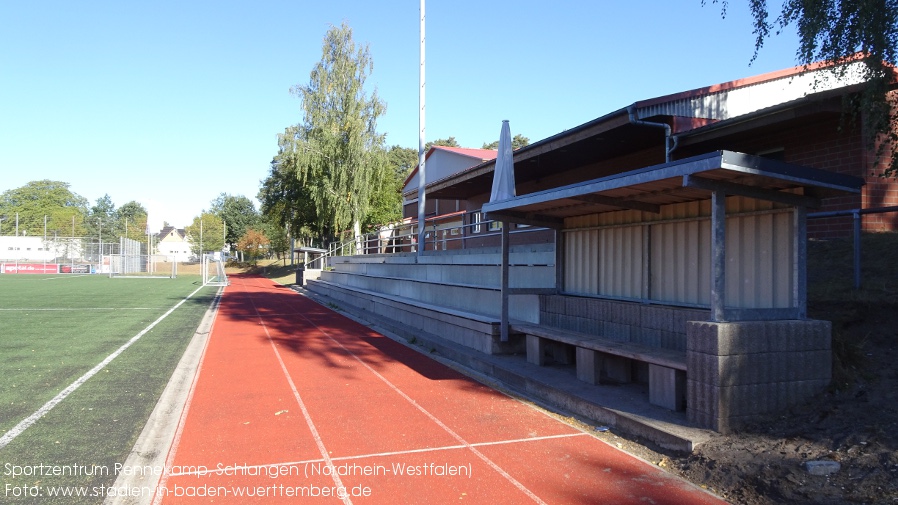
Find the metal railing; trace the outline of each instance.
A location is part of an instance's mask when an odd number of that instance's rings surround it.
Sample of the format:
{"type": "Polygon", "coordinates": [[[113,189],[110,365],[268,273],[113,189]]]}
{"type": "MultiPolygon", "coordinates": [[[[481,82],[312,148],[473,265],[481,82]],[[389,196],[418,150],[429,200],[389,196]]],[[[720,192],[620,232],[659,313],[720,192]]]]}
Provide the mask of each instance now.
{"type": "Polygon", "coordinates": [[[890,206],[888,207],[844,210],[809,213],[807,219],[853,216],[853,234],[854,286],[855,290],[861,288],[861,216],[867,214],[878,214],[883,213],[898,212],[898,206],[890,206]]]}
{"type": "MultiPolygon", "coordinates": [[[[501,227],[505,225],[501,221],[482,219],[483,214],[479,211],[461,212],[431,217],[425,220],[425,240],[421,245],[423,251],[459,250],[485,246],[495,242],[498,246],[501,235],[501,227]]],[[[328,257],[373,254],[388,254],[418,252],[418,232],[417,221],[408,220],[382,226],[379,230],[356,237],[333,242],[329,245],[325,254],[306,263],[307,266],[328,257]]],[[[532,233],[547,230],[540,227],[519,226],[515,230],[510,230],[510,234],[532,233]]]]}

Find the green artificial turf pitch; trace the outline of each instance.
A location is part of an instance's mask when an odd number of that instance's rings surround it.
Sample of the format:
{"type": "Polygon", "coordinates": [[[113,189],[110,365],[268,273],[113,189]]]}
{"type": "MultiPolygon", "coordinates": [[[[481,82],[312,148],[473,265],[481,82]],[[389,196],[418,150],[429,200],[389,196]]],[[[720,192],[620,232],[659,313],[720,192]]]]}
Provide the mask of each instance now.
{"type": "Polygon", "coordinates": [[[0,433],[1,437],[145,329],[185,298],[191,297],[37,421],[0,450],[0,503],[97,503],[97,497],[59,498],[23,496],[22,486],[36,486],[44,492],[51,486],[88,489],[109,486],[115,481],[114,467],[124,461],[214,297],[218,288],[204,287],[191,296],[201,285],[199,276],[181,276],[175,279],[112,279],[103,276],[49,275],[4,275],[0,275],[0,433]],[[15,475],[33,470],[41,465],[65,467],[82,475],[15,475]],[[91,468],[101,470],[89,476],[91,468]]]}

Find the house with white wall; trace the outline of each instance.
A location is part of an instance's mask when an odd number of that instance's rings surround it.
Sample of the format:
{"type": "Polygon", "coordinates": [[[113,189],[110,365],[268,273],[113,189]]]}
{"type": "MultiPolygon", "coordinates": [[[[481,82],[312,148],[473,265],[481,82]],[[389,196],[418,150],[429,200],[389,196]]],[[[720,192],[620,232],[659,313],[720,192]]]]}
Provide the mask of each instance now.
{"type": "Polygon", "coordinates": [[[191,246],[185,230],[176,228],[171,226],[165,226],[157,235],[157,254],[169,256],[172,261],[181,262],[189,261],[192,257],[191,246]]]}

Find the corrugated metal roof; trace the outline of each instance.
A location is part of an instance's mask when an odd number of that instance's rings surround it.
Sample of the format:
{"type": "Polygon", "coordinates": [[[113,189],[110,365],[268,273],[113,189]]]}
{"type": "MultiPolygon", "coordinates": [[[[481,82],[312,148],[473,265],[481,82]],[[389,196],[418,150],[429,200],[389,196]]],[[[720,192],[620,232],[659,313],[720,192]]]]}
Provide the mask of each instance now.
{"type": "Polygon", "coordinates": [[[731,194],[803,204],[813,204],[818,195],[834,193],[858,193],[865,182],[860,178],[729,151],[718,151],[702,155],[557,188],[524,195],[502,201],[484,204],[483,209],[493,219],[560,227],[564,218],[629,209],[659,212],[660,206],[709,199],[710,187],[718,187],[731,194]],[[802,196],[789,192],[797,188],[809,189],[813,196],[802,196]]]}
{"type": "Polygon", "coordinates": [[[831,68],[819,68],[804,72],[781,72],[751,80],[736,81],[679,93],[636,103],[639,118],[646,118],[658,115],[667,115],[725,120],[795,100],[811,94],[863,83],[862,62],[854,62],[846,66],[845,72],[840,75],[833,73],[831,68]]]}

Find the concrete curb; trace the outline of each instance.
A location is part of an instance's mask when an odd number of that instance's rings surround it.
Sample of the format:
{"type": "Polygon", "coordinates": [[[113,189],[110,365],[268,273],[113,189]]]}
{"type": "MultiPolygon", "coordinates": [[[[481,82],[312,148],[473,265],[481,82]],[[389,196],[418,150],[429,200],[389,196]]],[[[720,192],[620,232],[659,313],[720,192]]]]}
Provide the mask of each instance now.
{"type": "Polygon", "coordinates": [[[212,304],[206,312],[139,437],[123,465],[123,472],[119,474],[113,486],[116,496],[107,496],[103,502],[107,505],[142,505],[152,503],[159,482],[163,474],[170,450],[179,433],[179,428],[195,384],[221,299],[223,288],[220,288],[212,304]]]}

